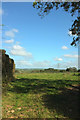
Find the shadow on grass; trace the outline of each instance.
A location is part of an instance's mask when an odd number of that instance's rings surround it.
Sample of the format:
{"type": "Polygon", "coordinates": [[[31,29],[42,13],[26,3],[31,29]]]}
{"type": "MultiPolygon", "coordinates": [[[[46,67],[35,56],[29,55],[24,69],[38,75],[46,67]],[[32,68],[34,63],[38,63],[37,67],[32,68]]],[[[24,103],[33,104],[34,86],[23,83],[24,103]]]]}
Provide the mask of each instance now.
{"type": "Polygon", "coordinates": [[[13,87],[14,88],[10,88],[9,91],[19,93],[26,93],[26,94],[30,92],[34,94],[35,92],[35,94],[40,93],[44,93],[46,94],[42,94],[42,100],[44,103],[45,107],[49,109],[51,111],[52,111],[56,110],[58,114],[62,114],[66,117],[73,118],[78,118],[80,117],[79,114],[79,94],[80,96],[79,92],[80,88],[79,86],[76,86],[72,85],[77,83],[80,81],[76,80],[77,81],[71,80],[48,80],[42,79],[44,80],[36,79],[27,79],[21,78],[23,79],[15,79],[17,80],[11,83],[13,87]]]}
{"type": "Polygon", "coordinates": [[[22,78],[20,79],[16,79],[15,81],[11,82],[11,85],[14,87],[10,88],[9,87],[9,91],[15,92],[18,93],[27,93],[31,91],[34,93],[44,92],[48,92],[48,89],[50,91],[51,89],[52,93],[54,89],[57,90],[61,90],[65,88],[63,87],[71,87],[71,88],[80,90],[80,86],[73,86],[73,84],[77,84],[80,82],[78,80],[74,81],[76,80],[52,80],[38,79],[30,79],[22,78]]]}
{"type": "Polygon", "coordinates": [[[79,119],[80,117],[80,113],[79,104],[80,106],[79,102],[80,98],[79,100],[79,95],[80,95],[78,90],[72,89],[72,90],[65,88],[64,88],[60,94],[51,94],[47,95],[47,94],[42,96],[44,97],[42,98],[45,106],[51,111],[56,110],[58,114],[62,114],[66,117],[78,119],[77,118],[79,119]]]}

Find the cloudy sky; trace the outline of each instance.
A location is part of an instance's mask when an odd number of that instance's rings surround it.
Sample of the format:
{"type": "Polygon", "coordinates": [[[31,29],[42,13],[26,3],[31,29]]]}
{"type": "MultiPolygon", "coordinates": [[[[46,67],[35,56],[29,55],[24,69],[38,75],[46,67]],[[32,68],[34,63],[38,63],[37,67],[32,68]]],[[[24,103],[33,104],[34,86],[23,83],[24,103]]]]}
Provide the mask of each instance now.
{"type": "Polygon", "coordinates": [[[50,68],[48,67],[57,68],[76,67],[77,67],[78,63],[78,48],[76,48],[70,45],[70,44],[72,41],[73,36],[71,34],[68,29],[70,28],[73,22],[76,17],[76,15],[72,17],[69,13],[63,11],[65,10],[61,9],[60,9],[56,11],[55,9],[50,12],[50,14],[49,14],[42,19],[40,18],[42,17],[38,16],[38,10],[34,8],[33,8],[32,4],[34,3],[30,2],[3,2],[2,7],[2,9],[0,9],[0,15],[2,15],[2,22],[5,26],[3,28],[3,33],[2,38],[3,36],[2,44],[2,48],[5,49],[7,54],[9,54],[10,57],[14,59],[16,66],[16,68],[50,68]]]}

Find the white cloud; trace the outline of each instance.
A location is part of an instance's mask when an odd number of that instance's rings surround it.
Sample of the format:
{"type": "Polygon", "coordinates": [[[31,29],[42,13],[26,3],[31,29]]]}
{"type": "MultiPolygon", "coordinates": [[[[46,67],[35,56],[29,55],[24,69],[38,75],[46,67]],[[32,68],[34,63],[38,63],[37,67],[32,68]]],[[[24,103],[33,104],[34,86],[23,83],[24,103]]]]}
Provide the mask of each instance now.
{"type": "Polygon", "coordinates": [[[1,16],[4,12],[0,7],[0,14],[1,16]]]}
{"type": "Polygon", "coordinates": [[[43,61],[37,61],[33,63],[33,67],[50,67],[51,63],[50,61],[45,60],[43,61]]]}
{"type": "Polygon", "coordinates": [[[10,31],[6,31],[5,34],[7,36],[13,38],[15,35],[13,31],[12,30],[10,31]]]}
{"type": "Polygon", "coordinates": [[[16,61],[16,67],[20,67],[27,68],[25,67],[34,68],[41,68],[50,67],[51,66],[51,62],[46,60],[42,61],[32,61],[32,62],[25,60],[18,60],[20,61],[16,61]]]}
{"type": "Polygon", "coordinates": [[[19,45],[14,45],[13,48],[15,50],[22,50],[24,48],[19,45]]]}
{"type": "Polygon", "coordinates": [[[53,66],[57,68],[62,68],[62,69],[70,67],[74,67],[78,68],[78,60],[70,60],[72,61],[67,61],[60,63],[58,63],[54,65],[53,66]]]}
{"type": "Polygon", "coordinates": [[[62,46],[62,49],[65,50],[70,49],[66,46],[62,46]]]}
{"type": "Polygon", "coordinates": [[[8,49],[8,50],[12,48],[9,46],[3,46],[3,48],[8,49]]]}
{"type": "Polygon", "coordinates": [[[13,32],[18,32],[18,30],[16,29],[12,29],[13,32]]]}
{"type": "Polygon", "coordinates": [[[10,53],[11,54],[15,56],[25,56],[29,58],[32,58],[32,53],[28,52],[22,47],[19,45],[14,45],[11,50],[10,53]]]}
{"type": "Polygon", "coordinates": [[[10,39],[12,40],[6,40],[3,42],[8,43],[13,43],[14,41],[14,39],[10,39]]]}
{"type": "Polygon", "coordinates": [[[19,67],[24,67],[22,68],[27,67],[31,67],[33,65],[28,61],[23,60],[19,60],[17,61],[16,62],[16,66],[19,67]]]}
{"type": "Polygon", "coordinates": [[[53,60],[58,61],[63,61],[63,59],[61,58],[56,58],[53,60]]]}
{"type": "Polygon", "coordinates": [[[6,30],[5,35],[12,38],[15,37],[15,32],[19,32],[18,31],[17,29],[13,29],[8,31],[7,32],[6,30]]]}
{"type": "Polygon", "coordinates": [[[78,68],[78,61],[76,60],[74,61],[67,61],[62,63],[61,66],[63,68],[74,67],[78,68]]]}
{"type": "Polygon", "coordinates": [[[71,58],[78,58],[78,55],[75,55],[67,54],[65,55],[64,56],[64,57],[71,58]]]}

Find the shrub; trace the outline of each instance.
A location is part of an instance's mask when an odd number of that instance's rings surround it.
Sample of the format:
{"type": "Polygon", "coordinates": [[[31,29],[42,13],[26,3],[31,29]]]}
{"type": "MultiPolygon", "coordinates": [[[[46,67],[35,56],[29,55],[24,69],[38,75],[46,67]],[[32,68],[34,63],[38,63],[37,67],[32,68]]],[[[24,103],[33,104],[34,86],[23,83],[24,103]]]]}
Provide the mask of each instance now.
{"type": "Polygon", "coordinates": [[[71,72],[77,72],[77,68],[75,67],[70,68],[72,67],[68,68],[67,67],[66,71],[71,72]]]}

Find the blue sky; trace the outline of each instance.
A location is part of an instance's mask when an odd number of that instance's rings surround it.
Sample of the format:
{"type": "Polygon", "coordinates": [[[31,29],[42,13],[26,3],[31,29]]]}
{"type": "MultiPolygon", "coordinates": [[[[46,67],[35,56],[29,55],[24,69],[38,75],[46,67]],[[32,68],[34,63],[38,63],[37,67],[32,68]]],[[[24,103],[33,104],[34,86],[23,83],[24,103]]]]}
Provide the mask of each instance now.
{"type": "Polygon", "coordinates": [[[72,37],[68,30],[71,26],[73,22],[71,21],[74,20],[76,17],[76,15],[72,17],[69,13],[66,12],[62,9],[60,9],[56,11],[55,9],[50,12],[50,14],[49,14],[42,19],[40,18],[42,17],[38,16],[38,10],[34,8],[33,9],[32,2],[6,2],[2,4],[2,12],[3,10],[2,17],[2,23],[6,25],[5,27],[4,25],[3,35],[4,39],[3,40],[2,48],[5,49],[7,54],[9,54],[10,57],[14,59],[16,66],[16,68],[50,68],[48,67],[57,68],[63,68],[70,67],[74,66],[77,67],[78,61],[78,48],[73,47],[69,44],[72,42],[72,37]]]}

